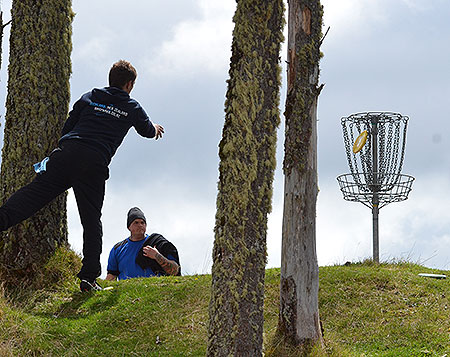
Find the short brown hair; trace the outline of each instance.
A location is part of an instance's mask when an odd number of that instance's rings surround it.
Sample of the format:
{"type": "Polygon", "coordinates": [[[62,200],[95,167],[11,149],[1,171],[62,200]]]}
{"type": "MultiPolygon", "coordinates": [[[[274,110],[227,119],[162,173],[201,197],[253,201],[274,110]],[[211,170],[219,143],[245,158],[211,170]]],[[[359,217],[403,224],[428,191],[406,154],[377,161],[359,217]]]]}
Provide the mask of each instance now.
{"type": "Polygon", "coordinates": [[[131,64],[130,62],[124,60],[120,60],[113,64],[110,70],[109,75],[109,86],[114,87],[123,88],[124,85],[130,81],[134,82],[137,76],[137,72],[135,68],[131,64]]]}

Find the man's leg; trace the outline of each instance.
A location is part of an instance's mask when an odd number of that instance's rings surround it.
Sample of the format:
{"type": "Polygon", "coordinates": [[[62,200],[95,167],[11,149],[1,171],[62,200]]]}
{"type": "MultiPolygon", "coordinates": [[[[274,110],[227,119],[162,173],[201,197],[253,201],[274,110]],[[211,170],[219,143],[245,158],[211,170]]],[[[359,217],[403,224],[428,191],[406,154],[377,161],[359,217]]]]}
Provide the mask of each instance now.
{"type": "Polygon", "coordinates": [[[70,187],[67,178],[67,173],[61,153],[57,153],[51,156],[50,160],[47,165],[47,171],[39,174],[35,178],[31,183],[21,188],[10,197],[0,209],[0,231],[4,231],[14,225],[19,223],[28,218],[70,187]]]}
{"type": "Polygon", "coordinates": [[[91,172],[89,176],[74,183],[73,188],[77,203],[81,222],[83,227],[83,266],[77,277],[83,280],[87,280],[91,282],[97,278],[101,273],[100,257],[102,250],[102,232],[101,213],[103,204],[105,189],[105,180],[108,178],[107,173],[107,167],[101,167],[95,172],[91,172]]]}

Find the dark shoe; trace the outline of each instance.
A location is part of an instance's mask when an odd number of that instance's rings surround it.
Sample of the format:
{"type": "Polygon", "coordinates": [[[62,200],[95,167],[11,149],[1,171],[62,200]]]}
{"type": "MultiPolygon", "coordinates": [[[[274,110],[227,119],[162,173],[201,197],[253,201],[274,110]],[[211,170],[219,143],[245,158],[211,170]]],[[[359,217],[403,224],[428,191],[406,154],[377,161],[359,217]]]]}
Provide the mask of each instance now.
{"type": "Polygon", "coordinates": [[[80,288],[81,292],[98,291],[104,290],[100,287],[100,286],[95,280],[92,282],[90,282],[86,280],[81,280],[80,284],[80,288]]]}

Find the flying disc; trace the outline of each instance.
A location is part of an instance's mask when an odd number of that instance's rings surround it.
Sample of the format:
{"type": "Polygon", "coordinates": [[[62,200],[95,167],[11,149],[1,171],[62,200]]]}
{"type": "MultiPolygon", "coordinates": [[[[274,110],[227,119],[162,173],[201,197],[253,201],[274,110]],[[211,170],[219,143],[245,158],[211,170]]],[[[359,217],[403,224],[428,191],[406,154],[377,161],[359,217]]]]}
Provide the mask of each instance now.
{"type": "Polygon", "coordinates": [[[368,133],[366,130],[360,133],[360,134],[355,141],[354,145],[353,146],[353,153],[357,153],[362,149],[366,142],[368,134],[368,133]]]}

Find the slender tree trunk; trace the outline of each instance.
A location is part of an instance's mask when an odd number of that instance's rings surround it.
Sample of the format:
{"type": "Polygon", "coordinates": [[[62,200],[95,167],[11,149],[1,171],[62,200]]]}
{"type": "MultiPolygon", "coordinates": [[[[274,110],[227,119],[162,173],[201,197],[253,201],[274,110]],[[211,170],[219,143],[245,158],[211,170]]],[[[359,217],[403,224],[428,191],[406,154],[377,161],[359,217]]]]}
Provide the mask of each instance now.
{"type": "Polygon", "coordinates": [[[279,52],[282,39],[283,15],[283,0],[239,0],[234,18],[235,26],[233,34],[232,53],[225,110],[226,114],[222,140],[219,146],[220,164],[212,276],[212,294],[210,305],[208,356],[258,356],[262,355],[264,281],[265,273],[267,216],[271,209],[272,185],[275,165],[276,131],[279,121],[279,97],[280,77],[279,52]]]}
{"type": "MultiPolygon", "coordinates": [[[[71,24],[73,16],[70,0],[14,0],[12,4],[12,22],[10,46],[8,92],[6,105],[7,109],[2,156],[0,184],[0,202],[4,202],[12,193],[32,180],[34,176],[32,165],[47,156],[57,145],[63,123],[67,117],[68,107],[70,98],[69,79],[71,72],[71,24]]],[[[67,244],[66,194],[59,197],[31,218],[11,228],[3,234],[0,240],[0,260],[3,272],[8,272],[11,278],[30,277],[49,257],[59,245],[67,244]]]]}
{"type": "Polygon", "coordinates": [[[318,268],[316,252],[316,200],[318,191],[317,184],[317,99],[321,89],[318,86],[321,32],[322,22],[322,7],[319,0],[289,0],[288,39],[288,85],[285,116],[286,124],[284,171],[285,177],[285,191],[282,236],[282,250],[279,323],[278,331],[287,343],[307,347],[322,342],[318,305],[318,268]]]}

